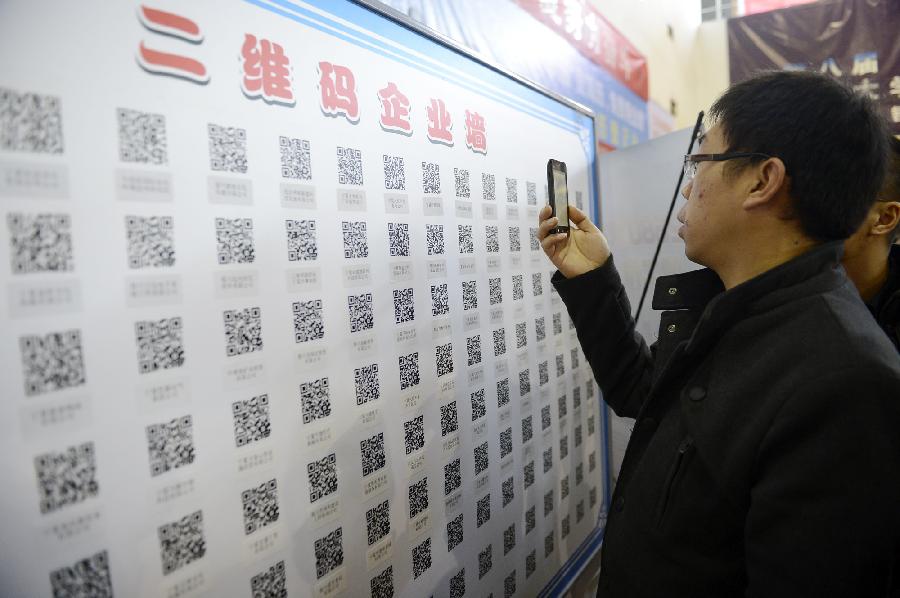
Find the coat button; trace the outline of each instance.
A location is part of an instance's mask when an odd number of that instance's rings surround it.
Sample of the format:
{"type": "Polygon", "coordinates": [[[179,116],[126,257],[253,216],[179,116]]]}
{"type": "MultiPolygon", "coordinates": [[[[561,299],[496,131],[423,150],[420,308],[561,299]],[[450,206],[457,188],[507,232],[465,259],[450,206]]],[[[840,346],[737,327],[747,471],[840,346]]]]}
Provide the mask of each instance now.
{"type": "Polygon", "coordinates": [[[619,512],[623,511],[625,505],[625,501],[623,497],[619,497],[616,501],[614,505],[614,511],[619,512]]]}
{"type": "Polygon", "coordinates": [[[695,401],[699,401],[703,400],[706,396],[706,391],[704,388],[695,386],[690,388],[688,392],[688,396],[690,400],[695,401]]]}
{"type": "Polygon", "coordinates": [[[674,333],[676,330],[676,326],[675,324],[671,324],[667,327],[667,331],[670,333],[674,333]]]}
{"type": "Polygon", "coordinates": [[[673,295],[677,294],[677,288],[675,287],[672,287],[668,288],[668,293],[669,295],[673,295]]]}

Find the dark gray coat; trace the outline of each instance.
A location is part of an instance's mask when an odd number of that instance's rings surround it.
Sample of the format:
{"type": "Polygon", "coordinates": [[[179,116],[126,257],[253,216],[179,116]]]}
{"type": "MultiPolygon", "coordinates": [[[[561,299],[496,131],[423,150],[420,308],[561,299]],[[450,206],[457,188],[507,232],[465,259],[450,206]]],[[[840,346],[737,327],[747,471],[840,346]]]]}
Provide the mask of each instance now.
{"type": "Polygon", "coordinates": [[[703,270],[658,279],[653,308],[670,310],[661,314],[660,341],[652,352],[634,328],[630,306],[612,259],[600,268],[567,281],[557,272],[553,280],[575,324],[581,345],[608,403],[618,415],[637,418],[613,496],[605,535],[598,596],[648,598],[886,596],[900,571],[895,569],[900,529],[900,359],[839,265],[843,245],[830,242],[725,293],[714,272],[703,270]]]}

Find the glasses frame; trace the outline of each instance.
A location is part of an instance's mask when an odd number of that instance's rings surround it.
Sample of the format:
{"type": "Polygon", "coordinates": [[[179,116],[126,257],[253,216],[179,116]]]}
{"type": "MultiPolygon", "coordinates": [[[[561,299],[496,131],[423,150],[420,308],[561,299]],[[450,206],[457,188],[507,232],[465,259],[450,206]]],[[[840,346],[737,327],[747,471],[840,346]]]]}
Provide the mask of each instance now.
{"type": "Polygon", "coordinates": [[[686,180],[693,180],[700,162],[709,162],[707,161],[720,162],[743,158],[753,158],[768,159],[774,157],[770,155],[758,152],[728,152],[730,153],[706,154],[701,153],[695,154],[687,154],[684,156],[683,169],[684,176],[686,180]]]}

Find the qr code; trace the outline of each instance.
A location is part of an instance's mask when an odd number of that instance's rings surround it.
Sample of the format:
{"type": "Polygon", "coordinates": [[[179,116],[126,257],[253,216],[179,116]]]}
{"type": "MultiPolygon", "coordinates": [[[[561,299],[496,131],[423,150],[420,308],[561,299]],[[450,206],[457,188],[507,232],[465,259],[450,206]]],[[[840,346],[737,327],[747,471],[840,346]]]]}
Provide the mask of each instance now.
{"type": "Polygon", "coordinates": [[[246,173],[248,168],[246,140],[246,129],[222,126],[210,123],[208,127],[210,162],[211,169],[215,171],[223,171],[241,173],[246,173]]]}
{"type": "MultiPolygon", "coordinates": [[[[515,547],[516,541],[515,524],[512,524],[505,529],[503,534],[504,538],[503,542],[504,544],[504,555],[511,551],[515,547]]],[[[506,595],[510,597],[515,590],[513,585],[512,593],[507,592],[506,595]]],[[[515,584],[515,577],[513,574],[512,579],[515,584]]]]}
{"type": "Polygon", "coordinates": [[[24,387],[26,396],[32,396],[78,386],[85,384],[85,370],[81,334],[80,330],[73,329],[44,335],[29,335],[20,337],[19,344],[23,367],[24,387]]]}
{"type": "Polygon", "coordinates": [[[522,300],[524,297],[523,279],[523,275],[519,274],[520,275],[513,275],[512,278],[513,296],[513,300],[522,300]]]}
{"type": "Polygon", "coordinates": [[[510,399],[509,386],[509,378],[504,378],[496,382],[498,409],[509,403],[510,399]]]}
{"type": "Polygon", "coordinates": [[[581,388],[576,386],[573,390],[573,409],[576,410],[580,407],[581,401],[581,388]]]}
{"type": "Polygon", "coordinates": [[[146,163],[160,165],[167,163],[167,142],[165,117],[160,114],[143,112],[118,107],[117,112],[118,120],[119,154],[120,160],[124,162],[146,163]]]}
{"type": "Polygon", "coordinates": [[[462,286],[463,306],[464,310],[477,309],[478,305],[477,298],[477,281],[462,281],[462,286]]]}
{"type": "Polygon", "coordinates": [[[500,433],[499,439],[501,459],[505,457],[511,453],[513,448],[512,439],[512,428],[508,427],[500,433]]]}
{"type": "Polygon", "coordinates": [[[412,549],[413,573],[414,579],[419,577],[429,569],[432,563],[431,548],[431,538],[428,538],[412,549]]]}
{"type": "Polygon", "coordinates": [[[314,550],[316,561],[316,571],[317,579],[322,578],[331,571],[343,564],[342,527],[339,527],[323,537],[314,541],[314,550]]]}
{"type": "Polygon", "coordinates": [[[395,322],[398,324],[408,322],[414,320],[414,297],[413,288],[397,289],[393,290],[394,308],[395,322]]]}
{"type": "Polygon", "coordinates": [[[459,253],[464,254],[470,254],[474,253],[473,228],[471,225],[458,225],[458,241],[459,253]]]}
{"type": "Polygon", "coordinates": [[[452,343],[445,343],[447,344],[437,346],[435,351],[436,357],[436,372],[438,377],[448,374],[453,373],[453,366],[452,343]]]}
{"type": "Polygon", "coordinates": [[[323,305],[321,300],[317,300],[300,301],[292,303],[295,342],[300,343],[320,339],[324,337],[323,305]]]}
{"type": "Polygon", "coordinates": [[[546,336],[545,318],[542,316],[535,319],[535,325],[536,341],[540,343],[545,340],[546,336]]]}
{"type": "MultiPolygon", "coordinates": [[[[554,493],[551,488],[544,496],[543,503],[544,501],[544,517],[546,517],[553,511],[554,507],[554,493]]],[[[545,467],[546,465],[546,457],[545,459],[545,467]]]]}
{"type": "Polygon", "coordinates": [[[508,233],[510,252],[521,252],[520,233],[520,228],[517,226],[510,226],[508,229],[508,233]]]}
{"type": "Polygon", "coordinates": [[[514,178],[506,178],[507,200],[510,203],[516,203],[518,199],[517,190],[517,180],[514,178]]]}
{"type": "Polygon", "coordinates": [[[193,437],[192,417],[187,415],[165,422],[146,426],[146,435],[148,447],[150,470],[152,476],[157,476],[168,471],[193,463],[195,455],[193,437]]]}
{"type": "Polygon", "coordinates": [[[70,566],[64,566],[52,571],[49,575],[54,598],[112,598],[113,596],[107,551],[103,550],[80,560],[70,566]]]}
{"type": "Polygon", "coordinates": [[[533,206],[537,205],[536,183],[526,181],[526,192],[527,204],[533,206]]]}
{"type": "Polygon", "coordinates": [[[380,432],[373,436],[360,441],[360,446],[363,476],[367,476],[385,467],[386,465],[386,458],[384,444],[384,434],[380,432]]]}
{"type": "Polygon", "coordinates": [[[251,307],[238,310],[224,310],[223,315],[226,345],[226,355],[230,357],[263,350],[263,343],[261,333],[261,311],[259,307],[251,307]]]}
{"type": "Polygon", "coordinates": [[[529,230],[529,235],[530,249],[533,251],[538,251],[540,248],[540,243],[537,234],[537,228],[530,227],[529,230]]]}
{"type": "Polygon", "coordinates": [[[324,497],[336,492],[338,485],[336,465],[336,456],[334,452],[320,459],[307,464],[307,470],[309,485],[310,502],[313,503],[324,497]]]}
{"type": "Polygon", "coordinates": [[[445,315],[449,313],[449,306],[448,287],[446,283],[431,286],[432,308],[433,316],[445,315]]]}
{"type": "Polygon", "coordinates": [[[253,239],[253,226],[252,219],[246,218],[238,218],[234,219],[217,217],[215,221],[218,264],[243,263],[253,263],[255,259],[255,253],[253,239]]]}
{"type": "Polygon", "coordinates": [[[447,523],[447,532],[448,552],[452,551],[456,546],[463,542],[464,537],[463,514],[461,513],[447,523]]]}
{"type": "Polygon", "coordinates": [[[561,479],[560,483],[561,491],[560,496],[560,500],[563,500],[568,497],[570,488],[569,487],[569,476],[567,475],[561,479]]]}
{"type": "Polygon", "coordinates": [[[570,515],[567,514],[562,518],[561,523],[561,538],[566,538],[570,531],[570,515]]]}
{"type": "Polygon", "coordinates": [[[279,511],[277,499],[277,483],[274,478],[254,487],[243,491],[241,496],[243,508],[245,536],[255,531],[276,523],[279,518],[279,511]]]}
{"type": "Polygon", "coordinates": [[[588,435],[591,436],[594,434],[595,430],[595,419],[593,415],[587,418],[589,419],[587,420],[588,426],[588,435]]]}
{"type": "Polygon", "coordinates": [[[588,463],[589,461],[589,472],[593,472],[595,470],[596,466],[596,454],[597,453],[593,452],[589,454],[588,463]]]}
{"type": "Polygon", "coordinates": [[[390,533],[390,515],[389,500],[384,500],[383,502],[367,510],[366,517],[368,545],[370,546],[390,533]]]}
{"type": "Polygon", "coordinates": [[[568,435],[560,437],[560,460],[564,459],[568,456],[569,448],[568,435]]]}
{"type": "Polygon", "coordinates": [[[405,451],[407,455],[424,448],[425,442],[423,420],[423,415],[420,415],[404,423],[405,451]]]}
{"type": "Polygon", "coordinates": [[[526,557],[525,572],[525,576],[527,580],[530,576],[536,571],[536,549],[532,549],[530,553],[526,557]]]}
{"type": "Polygon", "coordinates": [[[271,428],[269,412],[269,401],[267,393],[244,400],[239,400],[232,403],[232,410],[234,425],[235,446],[239,447],[268,438],[271,432],[271,428]]]}
{"type": "Polygon", "coordinates": [[[554,313],[552,317],[553,331],[554,335],[558,335],[562,333],[562,328],[561,313],[554,313]]]}
{"type": "Polygon", "coordinates": [[[484,389],[480,389],[470,394],[471,410],[471,420],[474,422],[486,415],[486,402],[484,389]]]}
{"type": "Polygon", "coordinates": [[[490,520],[491,514],[491,497],[489,493],[477,501],[476,506],[476,527],[479,528],[490,520]]]}
{"type": "Polygon", "coordinates": [[[338,183],[342,185],[350,185],[363,186],[363,175],[362,158],[360,150],[346,147],[337,146],[338,183]]]}
{"type": "MultiPolygon", "coordinates": [[[[587,398],[592,399],[594,398],[595,386],[594,381],[590,380],[585,383],[586,394],[587,398]]],[[[573,359],[573,369],[577,367],[577,360],[576,360],[578,353],[576,348],[572,350],[574,358],[573,359]]]]}
{"type": "Polygon", "coordinates": [[[383,157],[384,173],[385,188],[389,190],[406,190],[406,185],[404,159],[401,157],[390,156],[384,153],[383,157]]]}
{"type": "Polygon", "coordinates": [[[79,503],[98,494],[99,486],[96,480],[96,466],[94,442],[86,442],[79,445],[69,447],[61,452],[50,452],[37,456],[34,461],[39,492],[41,514],[52,512],[67,506],[79,503]]]}
{"type": "Polygon", "coordinates": [[[251,591],[253,598],[287,598],[285,562],[283,560],[270,567],[266,570],[254,575],[251,579],[251,591]]]}
{"type": "Polygon", "coordinates": [[[545,384],[549,381],[549,367],[548,361],[544,361],[539,363],[538,369],[539,377],[539,386],[543,386],[545,384]]]}
{"type": "Polygon", "coordinates": [[[470,198],[471,194],[470,189],[470,180],[469,171],[464,169],[454,168],[455,190],[456,196],[462,198],[470,198]]]}
{"type": "MultiPolygon", "coordinates": [[[[526,537],[536,526],[536,506],[533,505],[525,511],[525,531],[526,537]]],[[[533,478],[534,464],[533,460],[530,464],[531,466],[532,478],[533,478]]]]}
{"type": "Polygon", "coordinates": [[[300,384],[300,392],[302,419],[304,424],[327,417],[331,414],[330,396],[329,389],[329,379],[326,377],[305,382],[300,384]]]}
{"type": "Polygon", "coordinates": [[[445,253],[444,234],[444,229],[443,225],[436,225],[426,224],[426,237],[427,251],[428,255],[441,255],[445,253]]]}
{"type": "Polygon", "coordinates": [[[565,369],[564,358],[562,354],[556,355],[555,361],[556,363],[556,376],[559,377],[565,373],[565,369]]]}
{"type": "Polygon", "coordinates": [[[285,220],[288,255],[288,261],[307,261],[316,260],[318,256],[316,229],[316,222],[313,220],[285,220]]]}
{"type": "Polygon", "coordinates": [[[519,384],[520,396],[524,396],[530,393],[531,388],[530,381],[530,372],[529,368],[519,372],[519,384]]]}
{"type": "Polygon", "coordinates": [[[458,423],[457,404],[455,400],[440,407],[440,413],[441,433],[442,437],[458,431],[458,423]]]}
{"type": "Polygon", "coordinates": [[[449,598],[464,598],[466,589],[465,578],[465,569],[462,569],[451,577],[449,583],[449,598]]]}
{"type": "Polygon", "coordinates": [[[483,549],[483,550],[479,552],[478,558],[479,568],[479,579],[483,578],[492,568],[492,545],[490,544],[483,549]]]}
{"type": "Polygon", "coordinates": [[[74,266],[70,215],[45,213],[36,214],[8,213],[7,224],[9,230],[11,267],[14,274],[24,274],[38,272],[55,272],[72,271],[74,266]]]}
{"type": "Polygon", "coordinates": [[[551,531],[544,539],[544,553],[546,559],[549,555],[553,553],[554,549],[554,533],[551,531]]]}
{"type": "Polygon", "coordinates": [[[580,523],[583,518],[585,513],[584,506],[584,501],[582,500],[576,504],[576,523],[580,523]]]}
{"type": "Polygon", "coordinates": [[[400,386],[402,391],[420,383],[420,378],[418,360],[418,351],[407,355],[403,355],[399,356],[400,386]]]}
{"type": "Polygon", "coordinates": [[[499,234],[497,226],[485,226],[486,246],[486,251],[489,253],[497,253],[500,251],[499,242],[499,234]]]}
{"type": "Polygon", "coordinates": [[[589,492],[589,508],[593,508],[596,504],[597,500],[597,487],[592,487],[589,492]]]}
{"type": "Polygon", "coordinates": [[[515,323],[516,345],[517,349],[521,349],[527,345],[527,341],[526,322],[515,323]]]}
{"type": "Polygon", "coordinates": [[[528,415],[527,417],[523,418],[521,422],[522,430],[522,440],[523,444],[531,440],[533,436],[533,415],[528,415]]]}
{"type": "Polygon", "coordinates": [[[560,419],[564,418],[567,414],[567,396],[564,394],[558,398],[558,418],[560,419]]]}
{"type": "Polygon", "coordinates": [[[175,263],[174,236],[174,221],[172,217],[166,216],[156,217],[126,216],[125,221],[126,227],[128,266],[133,269],[152,267],[172,267],[175,263]]]}
{"type": "Polygon", "coordinates": [[[182,320],[179,316],[155,321],[140,321],[135,324],[136,341],[138,352],[138,359],[139,371],[143,374],[162,369],[168,369],[182,366],[185,360],[182,336],[182,320]]]}
{"type": "Polygon", "coordinates": [[[542,273],[533,273],[532,276],[532,280],[533,296],[536,297],[543,295],[542,273]]]}
{"type": "Polygon", "coordinates": [[[502,506],[505,507],[514,500],[514,477],[510,477],[503,481],[501,486],[502,498],[502,506]]]}
{"type": "Polygon", "coordinates": [[[440,194],[441,192],[439,166],[433,163],[422,162],[423,192],[426,194],[440,194]]]}
{"type": "Polygon", "coordinates": [[[551,409],[550,405],[546,405],[541,408],[541,427],[542,431],[547,430],[551,425],[551,409]]]}
{"type": "Polygon", "coordinates": [[[489,289],[490,305],[496,305],[502,303],[502,291],[501,280],[498,276],[497,278],[489,278],[489,289]]]}
{"type": "Polygon", "coordinates": [[[344,257],[349,259],[354,258],[364,258],[368,257],[368,248],[366,232],[367,225],[365,221],[342,221],[342,228],[344,257]]]}
{"type": "Polygon", "coordinates": [[[393,598],[394,594],[393,575],[393,565],[387,567],[380,573],[371,578],[370,583],[370,598],[393,598]]]}
{"type": "MultiPolygon", "coordinates": [[[[583,463],[579,463],[576,467],[575,472],[576,486],[580,485],[583,481],[583,463]]],[[[580,426],[576,428],[576,437],[580,437],[580,426]]],[[[576,445],[577,447],[580,441],[576,441],[576,445]]]]}
{"type": "MultiPolygon", "coordinates": [[[[516,591],[516,573],[514,569],[511,573],[504,578],[504,598],[511,598],[515,595],[516,591]]],[[[504,538],[504,555],[507,552],[506,547],[506,538],[504,538]]],[[[514,538],[513,540],[513,546],[514,544],[514,538]]]]}
{"type": "Polygon", "coordinates": [[[380,395],[380,387],[378,373],[378,365],[376,363],[354,369],[354,375],[355,390],[357,405],[361,405],[379,399],[380,395]]]}
{"type": "Polygon", "coordinates": [[[406,223],[394,223],[388,223],[388,234],[390,257],[408,257],[410,241],[409,236],[409,225],[406,223]]]}
{"type": "Polygon", "coordinates": [[[164,524],[158,527],[158,538],[160,542],[160,550],[163,574],[167,575],[204,556],[206,549],[206,543],[203,531],[203,519],[202,510],[198,510],[176,521],[164,524]]]}
{"type": "Polygon", "coordinates": [[[351,333],[372,329],[374,325],[373,304],[372,293],[366,293],[359,295],[353,295],[347,296],[351,333]]]}
{"type": "Polygon", "coordinates": [[[535,465],[533,460],[524,466],[523,470],[523,474],[524,488],[528,488],[534,484],[535,478],[535,465]]]}
{"type": "Polygon", "coordinates": [[[492,332],[493,340],[494,355],[498,356],[502,355],[506,353],[506,341],[505,328],[501,328],[492,332]]]}
{"type": "Polygon", "coordinates": [[[548,447],[547,449],[543,451],[543,473],[546,473],[552,468],[553,464],[552,447],[548,447]]]}
{"type": "Polygon", "coordinates": [[[409,517],[411,520],[429,507],[427,477],[407,487],[408,489],[409,517]]]}
{"type": "Polygon", "coordinates": [[[444,492],[446,496],[461,487],[461,459],[458,458],[444,465],[444,492]]]}
{"type": "Polygon", "coordinates": [[[36,94],[28,92],[20,93],[8,88],[0,88],[0,146],[1,150],[59,154],[63,152],[63,143],[60,100],[57,96],[36,94]]]}
{"type": "Polygon", "coordinates": [[[478,475],[487,469],[489,464],[488,447],[488,442],[486,441],[474,448],[474,471],[476,476],[478,475]]]}
{"type": "Polygon", "coordinates": [[[495,200],[495,176],[492,174],[482,173],[482,182],[483,200],[495,200]]]}
{"type": "Polygon", "coordinates": [[[311,180],[312,176],[311,167],[311,153],[310,142],[307,140],[283,136],[279,136],[279,142],[281,161],[281,174],[283,178],[311,180]]]}
{"type": "Polygon", "coordinates": [[[582,191],[575,191],[575,201],[576,207],[580,210],[584,209],[583,208],[583,196],[582,191]]]}

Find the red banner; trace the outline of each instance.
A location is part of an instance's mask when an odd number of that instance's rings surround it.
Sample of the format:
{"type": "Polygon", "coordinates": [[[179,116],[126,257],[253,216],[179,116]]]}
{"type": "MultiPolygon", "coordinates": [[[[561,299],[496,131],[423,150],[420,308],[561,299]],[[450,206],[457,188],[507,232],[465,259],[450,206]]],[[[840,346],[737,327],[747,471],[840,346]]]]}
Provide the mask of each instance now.
{"type": "Polygon", "coordinates": [[[515,0],[519,6],[563,37],[587,58],[605,69],[644,100],[648,100],[648,72],[646,59],[631,43],[585,0],[515,0]]]}

